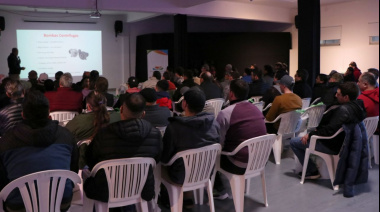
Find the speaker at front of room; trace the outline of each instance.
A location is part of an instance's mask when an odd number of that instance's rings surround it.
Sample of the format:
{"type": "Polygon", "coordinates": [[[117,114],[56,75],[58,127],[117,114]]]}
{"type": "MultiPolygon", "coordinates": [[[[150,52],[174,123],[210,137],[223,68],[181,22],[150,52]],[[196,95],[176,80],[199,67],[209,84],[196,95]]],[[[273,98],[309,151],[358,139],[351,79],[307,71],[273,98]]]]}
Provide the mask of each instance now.
{"type": "Polygon", "coordinates": [[[123,22],[119,20],[118,20],[114,22],[116,23],[114,25],[115,33],[116,38],[118,34],[122,33],[123,29],[123,22]]]}
{"type": "Polygon", "coordinates": [[[0,31],[4,31],[5,29],[5,21],[4,17],[0,16],[0,31]]]}

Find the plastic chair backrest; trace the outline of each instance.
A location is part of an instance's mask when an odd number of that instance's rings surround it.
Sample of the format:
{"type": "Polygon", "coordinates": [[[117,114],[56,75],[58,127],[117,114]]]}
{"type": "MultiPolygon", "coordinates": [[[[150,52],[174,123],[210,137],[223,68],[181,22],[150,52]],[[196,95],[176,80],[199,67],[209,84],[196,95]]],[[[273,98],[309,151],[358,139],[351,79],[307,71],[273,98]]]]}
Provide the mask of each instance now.
{"type": "Polygon", "coordinates": [[[289,111],[291,112],[284,113],[278,116],[281,117],[281,120],[279,128],[277,134],[285,135],[295,133],[297,126],[298,122],[300,119],[301,113],[294,111],[289,111]]]}
{"type": "Polygon", "coordinates": [[[269,109],[272,105],[272,103],[269,103],[264,109],[263,107],[263,111],[265,111],[269,109]]]}
{"type": "Polygon", "coordinates": [[[150,158],[125,158],[123,159],[118,159],[103,161],[95,165],[91,172],[91,176],[95,177],[95,175],[100,169],[104,169],[107,179],[109,194],[109,199],[108,204],[111,205],[114,203],[120,205],[127,205],[139,202],[138,200],[140,199],[142,190],[145,184],[148,174],[150,165],[154,169],[156,164],[154,159],[150,158]]]}
{"type": "Polygon", "coordinates": [[[258,102],[260,102],[260,99],[262,99],[262,96],[254,96],[249,99],[253,99],[255,103],[258,102]]]}
{"type": "Polygon", "coordinates": [[[321,99],[321,97],[319,97],[315,99],[310,105],[314,105],[318,103],[321,99]]]}
{"type": "Polygon", "coordinates": [[[307,108],[304,114],[307,114],[308,116],[307,129],[317,128],[324,114],[325,108],[326,110],[326,105],[317,105],[319,106],[315,106],[307,108]]]}
{"type": "Polygon", "coordinates": [[[2,204],[8,196],[14,189],[18,188],[22,197],[23,201],[26,211],[60,211],[60,207],[66,184],[66,180],[69,179],[75,183],[80,183],[81,179],[77,173],[71,171],[65,170],[47,170],[45,171],[37,172],[19,178],[14,180],[7,185],[2,190],[0,194],[0,200],[1,210],[3,209],[2,204]]]}
{"type": "Polygon", "coordinates": [[[363,121],[366,128],[367,135],[368,139],[372,136],[373,136],[373,135],[377,128],[379,117],[380,116],[375,116],[377,117],[368,117],[365,119],[363,121]]]}
{"type": "Polygon", "coordinates": [[[77,115],[78,115],[78,112],[72,111],[54,111],[56,112],[51,112],[50,115],[52,119],[52,120],[56,120],[60,122],[71,120],[77,115]]]}
{"type": "Polygon", "coordinates": [[[186,173],[184,182],[182,187],[195,187],[201,184],[205,183],[209,180],[213,170],[214,170],[216,159],[221,151],[221,144],[214,144],[203,147],[195,149],[192,149],[180,152],[173,156],[169,163],[181,158],[183,159],[185,168],[185,173],[186,173]]]}
{"type": "Polygon", "coordinates": [[[310,105],[311,98],[303,98],[302,101],[302,108],[303,110],[309,107],[310,105]]]}
{"type": "Polygon", "coordinates": [[[216,98],[218,99],[210,99],[206,101],[206,104],[210,104],[212,105],[214,109],[214,113],[215,117],[216,118],[218,114],[221,110],[224,103],[224,99],[220,98],[216,98]]]}
{"type": "Polygon", "coordinates": [[[160,126],[156,127],[161,133],[162,137],[164,136],[167,126],[160,126]]]}
{"type": "Polygon", "coordinates": [[[262,113],[263,109],[264,103],[262,102],[254,102],[253,105],[255,105],[262,113]]]}

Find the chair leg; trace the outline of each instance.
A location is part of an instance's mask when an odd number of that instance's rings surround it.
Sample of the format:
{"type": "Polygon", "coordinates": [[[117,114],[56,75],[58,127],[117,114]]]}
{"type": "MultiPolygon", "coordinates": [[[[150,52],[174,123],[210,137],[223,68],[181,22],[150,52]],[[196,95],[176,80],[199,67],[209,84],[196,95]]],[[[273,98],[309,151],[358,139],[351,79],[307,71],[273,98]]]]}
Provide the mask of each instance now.
{"type": "Polygon", "coordinates": [[[261,173],[262,186],[264,199],[264,203],[267,208],[268,206],[267,195],[266,191],[266,187],[265,174],[265,170],[262,170],[261,173]]]}
{"type": "Polygon", "coordinates": [[[282,140],[282,135],[278,135],[276,140],[273,145],[273,152],[276,164],[280,164],[281,160],[281,156],[282,140]]]}
{"type": "Polygon", "coordinates": [[[369,161],[368,159],[369,168],[372,169],[371,160],[372,156],[371,155],[371,145],[369,144],[373,143],[370,141],[372,141],[372,137],[370,138],[368,138],[368,144],[367,142],[368,150],[368,157],[369,161]]]}
{"type": "Polygon", "coordinates": [[[248,195],[249,195],[250,191],[250,179],[246,179],[245,182],[245,194],[248,195]]]}
{"type": "Polygon", "coordinates": [[[141,204],[137,204],[140,206],[141,210],[139,211],[144,212],[149,212],[148,207],[147,201],[146,201],[142,199],[140,203],[141,204]]]}
{"type": "MultiPolygon", "coordinates": [[[[215,212],[214,201],[213,197],[213,193],[212,191],[213,189],[211,181],[209,179],[209,182],[207,184],[207,192],[209,200],[210,212],[215,212]]],[[[202,190],[203,192],[203,189],[202,190]]]]}
{"type": "Polygon", "coordinates": [[[198,194],[198,190],[193,190],[194,199],[194,203],[197,204],[198,204],[199,195],[198,194]]]}
{"type": "Polygon", "coordinates": [[[304,161],[302,174],[301,181],[301,182],[299,183],[304,184],[305,177],[307,168],[310,155],[310,151],[308,147],[305,152],[305,156],[304,161]]]}
{"type": "Polygon", "coordinates": [[[199,203],[201,205],[203,205],[204,201],[204,188],[201,188],[196,191],[198,191],[199,203]]]}
{"type": "Polygon", "coordinates": [[[108,204],[108,203],[101,202],[99,201],[95,201],[95,211],[98,212],[107,212],[109,211],[108,204]]]}
{"type": "Polygon", "coordinates": [[[228,177],[230,182],[233,198],[234,203],[236,212],[243,212],[244,210],[244,193],[245,181],[244,176],[234,175],[230,175],[232,176],[228,177]]]}
{"type": "Polygon", "coordinates": [[[171,208],[171,212],[180,212],[182,211],[183,201],[183,191],[181,187],[179,187],[175,186],[163,181],[164,184],[167,189],[169,196],[170,204],[171,208]]]}
{"type": "Polygon", "coordinates": [[[373,143],[372,141],[373,146],[374,160],[375,164],[379,164],[379,135],[373,135],[372,137],[373,139],[373,143]]]}
{"type": "Polygon", "coordinates": [[[87,198],[85,194],[83,194],[83,212],[93,212],[94,204],[95,204],[94,200],[87,198]]]}

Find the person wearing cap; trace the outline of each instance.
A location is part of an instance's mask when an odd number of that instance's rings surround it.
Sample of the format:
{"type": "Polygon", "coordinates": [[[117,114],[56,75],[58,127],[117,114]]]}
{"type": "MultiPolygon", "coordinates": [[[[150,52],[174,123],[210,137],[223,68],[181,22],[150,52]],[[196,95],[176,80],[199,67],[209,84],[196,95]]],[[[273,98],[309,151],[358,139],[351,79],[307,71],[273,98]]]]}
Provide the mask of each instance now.
{"type": "Polygon", "coordinates": [[[144,98],[146,102],[145,113],[143,119],[148,121],[155,127],[167,126],[169,123],[168,118],[171,117],[171,113],[169,109],[166,107],[161,107],[156,103],[157,99],[157,95],[156,91],[152,88],[145,88],[140,91],[140,93],[144,98]]]}
{"type": "Polygon", "coordinates": [[[133,77],[129,77],[128,80],[128,90],[127,88],[126,92],[131,94],[132,93],[139,92],[142,90],[138,88],[138,86],[139,82],[137,78],[132,76],[133,77]]]}
{"type": "MultiPolygon", "coordinates": [[[[205,105],[206,99],[204,93],[197,89],[190,89],[184,93],[184,98],[182,101],[182,107],[184,110],[184,116],[178,116],[169,118],[169,124],[166,129],[163,139],[163,149],[161,161],[164,163],[168,163],[171,158],[177,153],[185,150],[198,148],[217,143],[219,143],[219,124],[217,123],[213,114],[202,112],[205,105]]],[[[167,169],[170,179],[177,184],[183,184],[185,176],[185,168],[182,160],[177,160],[167,169]]]]}
{"type": "MultiPolygon", "coordinates": [[[[266,120],[271,121],[275,120],[275,118],[281,114],[292,111],[303,108],[302,107],[302,99],[297,95],[292,92],[295,83],[294,79],[290,76],[288,75],[284,75],[279,82],[280,87],[281,91],[283,94],[275,98],[270,109],[266,115],[266,120]]],[[[273,124],[267,124],[267,132],[270,133],[277,133],[277,131],[279,127],[280,122],[277,122],[273,124]]]]}
{"type": "Polygon", "coordinates": [[[306,98],[311,98],[312,96],[312,90],[309,84],[307,84],[307,80],[309,76],[309,75],[308,71],[304,69],[299,69],[301,70],[297,70],[295,76],[295,84],[293,90],[294,93],[298,95],[301,99],[306,98]]]}

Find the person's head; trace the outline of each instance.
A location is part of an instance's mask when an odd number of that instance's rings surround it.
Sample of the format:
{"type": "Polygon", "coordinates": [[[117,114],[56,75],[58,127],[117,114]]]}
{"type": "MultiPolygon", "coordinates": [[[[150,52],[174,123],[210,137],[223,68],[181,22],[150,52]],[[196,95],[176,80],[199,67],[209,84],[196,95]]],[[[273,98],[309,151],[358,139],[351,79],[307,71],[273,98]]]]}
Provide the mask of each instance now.
{"type": "Polygon", "coordinates": [[[339,85],[337,90],[336,97],[339,103],[342,104],[352,101],[356,100],[359,94],[359,89],[358,85],[354,82],[346,82],[339,85]]]}
{"type": "Polygon", "coordinates": [[[73,82],[72,75],[69,73],[64,73],[60,78],[60,79],[59,83],[60,87],[66,87],[70,88],[72,85],[72,80],[73,82]]]}
{"type": "Polygon", "coordinates": [[[341,83],[343,82],[343,78],[342,74],[338,73],[334,73],[334,75],[333,73],[329,80],[330,83],[334,82],[341,83]]]}
{"type": "Polygon", "coordinates": [[[22,104],[22,113],[23,119],[27,120],[27,121],[32,127],[33,128],[40,128],[45,126],[49,120],[49,103],[48,99],[44,96],[44,94],[39,91],[29,91],[25,96],[24,100],[22,104]]]}
{"type": "Polygon", "coordinates": [[[292,92],[295,82],[293,78],[292,77],[288,75],[284,75],[278,82],[280,86],[281,92],[284,93],[292,92]]]}
{"type": "Polygon", "coordinates": [[[10,98],[15,100],[16,99],[22,98],[24,95],[24,89],[20,81],[16,80],[9,80],[5,85],[5,89],[6,95],[10,98]]]}
{"type": "Polygon", "coordinates": [[[90,73],[90,79],[94,80],[95,82],[96,80],[99,76],[99,72],[96,70],[92,70],[90,73]]]}
{"type": "Polygon", "coordinates": [[[273,78],[274,77],[274,73],[273,68],[271,65],[264,65],[264,70],[263,72],[264,76],[268,76],[273,78]]]}
{"type": "Polygon", "coordinates": [[[225,67],[225,71],[227,72],[231,72],[232,70],[232,65],[231,64],[227,64],[225,67]]]}
{"type": "Polygon", "coordinates": [[[132,76],[128,78],[128,84],[129,88],[133,88],[138,87],[139,82],[137,78],[133,76],[132,76]]]}
{"type": "Polygon", "coordinates": [[[170,80],[171,78],[171,72],[166,71],[166,72],[163,73],[163,78],[166,80],[170,80]]]}
{"type": "Polygon", "coordinates": [[[186,70],[183,75],[183,76],[185,80],[192,79],[193,79],[193,71],[191,70],[186,70]]]}
{"type": "Polygon", "coordinates": [[[144,111],[146,103],[146,102],[143,96],[139,93],[133,93],[127,95],[120,109],[121,119],[121,120],[125,120],[141,118],[143,117],[145,113],[144,111]]]}
{"type": "Polygon", "coordinates": [[[93,122],[95,129],[93,135],[94,136],[100,129],[102,127],[109,123],[110,119],[110,117],[106,107],[107,103],[107,99],[106,98],[103,94],[94,92],[95,91],[91,91],[86,98],[86,107],[88,112],[92,112],[95,116],[94,120],[94,124],[93,122]]]}
{"type": "Polygon", "coordinates": [[[82,84],[82,88],[88,88],[89,90],[90,86],[90,79],[87,77],[83,79],[82,84]]]}
{"type": "Polygon", "coordinates": [[[157,80],[161,80],[161,73],[158,71],[154,71],[153,74],[153,78],[154,76],[157,80]]]}
{"type": "Polygon", "coordinates": [[[288,74],[286,72],[285,70],[278,70],[275,74],[274,78],[274,82],[276,83],[280,80],[281,80],[282,77],[288,74]]]}
{"type": "Polygon", "coordinates": [[[18,49],[16,48],[12,48],[12,54],[15,54],[13,55],[18,56],[18,49]]]}
{"type": "Polygon", "coordinates": [[[245,68],[244,71],[244,75],[247,76],[251,76],[252,69],[248,68],[245,68]]]}
{"type": "Polygon", "coordinates": [[[104,77],[99,77],[96,81],[95,86],[95,90],[100,93],[106,93],[108,89],[108,80],[104,77]]]}
{"type": "Polygon", "coordinates": [[[28,74],[28,79],[31,80],[37,80],[37,72],[33,70],[31,70],[28,74]]]}
{"type": "Polygon", "coordinates": [[[157,82],[156,86],[156,90],[159,91],[167,91],[169,88],[169,84],[167,80],[161,80],[157,82]]]}
{"type": "Polygon", "coordinates": [[[204,64],[201,68],[201,72],[205,72],[210,71],[210,68],[208,64],[204,64]]]}
{"type": "Polygon", "coordinates": [[[349,67],[356,68],[357,68],[357,66],[356,62],[352,61],[349,65],[349,67]]]}
{"type": "Polygon", "coordinates": [[[258,69],[253,69],[252,72],[251,76],[253,81],[261,80],[262,78],[262,71],[258,69]]]}
{"type": "Polygon", "coordinates": [[[365,72],[361,75],[360,76],[357,84],[361,92],[362,91],[371,90],[375,89],[376,85],[376,80],[374,75],[368,72],[365,72]]]}
{"type": "Polygon", "coordinates": [[[182,102],[182,107],[185,112],[185,116],[191,116],[200,113],[203,109],[205,105],[206,99],[204,92],[198,89],[194,89],[192,88],[190,89],[184,93],[184,99],[182,102]]]}
{"type": "Polygon", "coordinates": [[[235,71],[231,72],[231,74],[232,80],[239,79],[240,79],[241,76],[239,72],[238,71],[235,71]]]}
{"type": "Polygon", "coordinates": [[[316,78],[316,84],[323,84],[327,83],[328,80],[328,76],[325,74],[319,74],[316,78]]]}
{"type": "Polygon", "coordinates": [[[45,73],[41,73],[39,76],[38,80],[40,83],[44,83],[44,81],[48,79],[48,75],[45,73]]]}
{"type": "Polygon", "coordinates": [[[276,70],[280,70],[283,69],[283,65],[282,62],[278,62],[274,65],[274,69],[276,70]]]}
{"type": "Polygon", "coordinates": [[[44,81],[44,85],[45,91],[53,91],[54,89],[54,81],[50,79],[48,79],[44,81]]]}
{"type": "Polygon", "coordinates": [[[182,67],[176,67],[175,70],[175,75],[178,77],[182,77],[184,73],[184,68],[182,67]]]}
{"type": "Polygon", "coordinates": [[[230,101],[237,100],[243,100],[247,99],[249,90],[249,86],[247,82],[243,80],[239,79],[235,79],[231,81],[230,86],[230,92],[228,97],[230,101]]]}
{"type": "Polygon", "coordinates": [[[156,91],[152,88],[145,88],[141,90],[140,93],[144,98],[146,102],[147,105],[152,105],[156,103],[157,97],[156,91]]]}
{"type": "Polygon", "coordinates": [[[61,71],[59,71],[55,73],[55,80],[59,81],[61,76],[63,75],[63,72],[61,71]]]}
{"type": "Polygon", "coordinates": [[[307,81],[309,75],[308,71],[304,69],[299,69],[301,70],[297,70],[295,76],[295,81],[298,82],[298,81],[305,82],[307,81]]]}
{"type": "Polygon", "coordinates": [[[374,75],[376,81],[377,79],[378,81],[379,75],[379,70],[375,68],[372,68],[368,69],[368,72],[374,75]]]}
{"type": "Polygon", "coordinates": [[[353,75],[354,71],[355,70],[351,67],[348,67],[344,75],[346,76],[349,75],[353,75]]]}
{"type": "Polygon", "coordinates": [[[82,77],[82,79],[85,79],[90,77],[90,72],[88,71],[84,71],[82,77]]]}
{"type": "Polygon", "coordinates": [[[213,78],[211,73],[209,72],[202,72],[201,77],[201,83],[206,82],[212,82],[213,78]]]}

